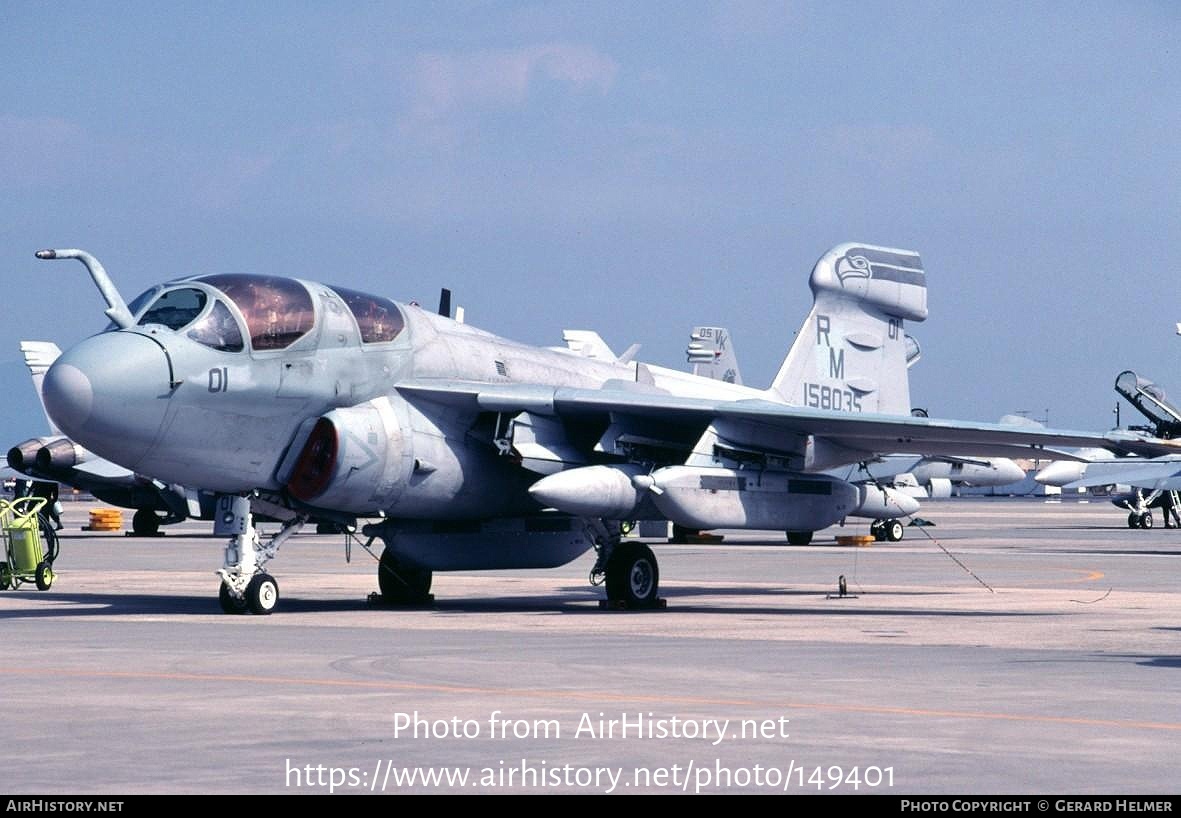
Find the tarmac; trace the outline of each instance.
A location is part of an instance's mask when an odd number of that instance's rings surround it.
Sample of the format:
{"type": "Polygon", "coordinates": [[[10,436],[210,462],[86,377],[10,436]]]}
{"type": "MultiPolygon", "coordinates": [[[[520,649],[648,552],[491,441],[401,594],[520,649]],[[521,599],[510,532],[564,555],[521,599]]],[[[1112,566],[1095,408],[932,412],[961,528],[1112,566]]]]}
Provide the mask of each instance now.
{"type": "Polygon", "coordinates": [[[787,546],[783,534],[727,531],[719,544],[655,544],[666,610],[600,611],[601,590],[587,584],[593,554],[555,570],[436,574],[431,607],[396,609],[374,605],[376,559],[340,535],[297,534],[268,567],[280,586],[279,608],[272,616],[224,615],[216,599],[224,543],[210,535],[211,523],[186,522],[153,539],[82,530],[94,505],[68,503],[54,586],[0,591],[0,701],[6,702],[2,791],[11,794],[645,793],[1038,794],[1178,794],[1177,749],[1181,740],[1181,530],[1126,528],[1126,515],[1103,501],[967,498],[926,502],[918,514],[935,526],[907,528],[903,542],[837,547],[835,536],[866,533],[866,522],[820,531],[810,546],[787,546]]]}

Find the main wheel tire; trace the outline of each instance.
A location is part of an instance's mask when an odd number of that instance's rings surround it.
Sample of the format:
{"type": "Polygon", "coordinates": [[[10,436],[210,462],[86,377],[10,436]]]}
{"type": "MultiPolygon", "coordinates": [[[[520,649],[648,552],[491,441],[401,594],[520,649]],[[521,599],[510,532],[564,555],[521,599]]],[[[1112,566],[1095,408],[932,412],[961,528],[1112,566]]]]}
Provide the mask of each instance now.
{"type": "Polygon", "coordinates": [[[1140,515],[1140,527],[1144,529],[1149,529],[1153,528],[1153,518],[1150,511],[1146,511],[1140,515]]]}
{"type": "Polygon", "coordinates": [[[132,520],[132,533],[137,536],[154,536],[158,534],[160,525],[160,519],[152,509],[140,508],[134,514],[132,520]]]}
{"type": "Polygon", "coordinates": [[[882,529],[882,521],[878,520],[874,520],[870,526],[869,532],[875,541],[879,542],[883,540],[885,536],[882,529]]]}
{"type": "Polygon", "coordinates": [[[55,578],[52,568],[48,562],[44,561],[37,565],[35,576],[35,580],[37,588],[42,591],[46,591],[51,588],[55,578]]]}
{"type": "Polygon", "coordinates": [[[812,531],[786,531],[788,543],[792,545],[807,545],[811,543],[813,535],[812,531]]]}
{"type": "Polygon", "coordinates": [[[252,613],[258,615],[270,615],[275,609],[279,600],[279,590],[276,580],[268,574],[260,573],[252,577],[247,587],[245,594],[247,606],[252,613]]]}
{"type": "Polygon", "coordinates": [[[7,590],[11,587],[13,587],[12,576],[11,572],[7,564],[0,565],[0,590],[7,590]]]}
{"type": "Polygon", "coordinates": [[[227,585],[223,582],[220,587],[219,592],[219,603],[221,608],[224,613],[233,615],[245,613],[248,607],[247,603],[245,599],[234,596],[227,585]]]}
{"type": "Polygon", "coordinates": [[[897,542],[902,540],[904,535],[904,529],[900,521],[893,519],[886,522],[883,527],[885,539],[890,542],[897,542]]]}
{"type": "Polygon", "coordinates": [[[399,564],[394,554],[388,548],[383,551],[379,561],[378,582],[382,598],[385,603],[396,605],[419,604],[429,601],[431,587],[433,576],[431,571],[399,564]]]}
{"type": "Polygon", "coordinates": [[[1139,515],[1134,512],[1130,512],[1128,518],[1128,527],[1134,529],[1140,527],[1140,522],[1139,515]]]}
{"type": "Polygon", "coordinates": [[[613,550],[606,567],[606,592],[609,600],[622,602],[629,608],[656,607],[659,597],[659,572],[657,560],[649,547],[642,543],[628,542],[617,545],[613,550]]]}

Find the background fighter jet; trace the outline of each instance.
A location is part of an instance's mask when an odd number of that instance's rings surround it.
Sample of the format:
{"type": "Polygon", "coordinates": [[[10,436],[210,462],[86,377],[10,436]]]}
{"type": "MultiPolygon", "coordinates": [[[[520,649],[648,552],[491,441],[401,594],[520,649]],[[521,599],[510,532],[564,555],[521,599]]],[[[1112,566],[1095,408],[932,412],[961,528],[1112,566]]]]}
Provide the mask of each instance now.
{"type": "Polygon", "coordinates": [[[859,244],[841,244],[819,258],[810,276],[813,306],[771,387],[763,391],[619,358],[524,346],[410,304],[321,283],[264,275],[213,274],[159,284],[126,304],[96,258],[77,250],[40,251],[38,258],[77,258],[85,264],[105,300],[111,327],[64,352],[44,376],[45,405],[64,433],[97,454],[153,478],[217,492],[215,534],[228,536],[219,598],[224,610],[269,613],[278,602],[278,583],[264,568],[282,543],[312,515],[357,525],[370,542],[383,540],[378,576],[382,596],[391,602],[421,600],[429,593],[433,571],[553,567],[595,550],[592,581],[605,583],[608,600],[631,608],[659,604],[659,566],[647,544],[620,540],[620,520],[658,519],[688,528],[779,529],[797,544],[850,514],[862,500],[859,487],[824,471],[896,451],[922,455],[1029,456],[1051,446],[1132,446],[1158,451],[1139,439],[911,417],[904,323],[926,319],[926,277],[916,252],[859,244]],[[252,524],[254,512],[285,521],[281,530],[264,542],[252,524]]]}
{"type": "MultiPolygon", "coordinates": [[[[1173,527],[1181,507],[1181,454],[1167,454],[1156,457],[1119,456],[1110,450],[1098,448],[1076,452],[1077,460],[1053,462],[1034,475],[1038,482],[1069,490],[1083,488],[1100,491],[1118,507],[1128,511],[1127,523],[1130,528],[1149,529],[1153,527],[1152,509],[1160,507],[1166,527],[1173,527]]],[[[1148,432],[1163,440],[1177,438],[1181,433],[1181,412],[1171,402],[1161,387],[1129,370],[1118,374],[1114,389],[1148,419],[1148,426],[1134,428],[1148,432]]]]}
{"type": "Polygon", "coordinates": [[[731,335],[728,329],[721,327],[694,327],[690,334],[690,340],[687,350],[688,362],[693,364],[693,374],[738,385],[743,384],[731,335]]]}

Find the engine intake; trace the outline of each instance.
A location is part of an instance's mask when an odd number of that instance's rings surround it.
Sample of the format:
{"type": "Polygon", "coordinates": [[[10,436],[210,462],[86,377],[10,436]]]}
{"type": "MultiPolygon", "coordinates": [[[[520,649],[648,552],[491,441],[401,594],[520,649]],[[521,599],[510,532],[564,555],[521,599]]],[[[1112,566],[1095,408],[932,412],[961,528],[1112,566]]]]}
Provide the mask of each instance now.
{"type": "Polygon", "coordinates": [[[317,419],[303,441],[283,482],[292,496],[308,504],[358,514],[371,513],[389,505],[405,485],[413,468],[413,459],[388,399],[380,398],[355,406],[333,410],[317,419]]]}

